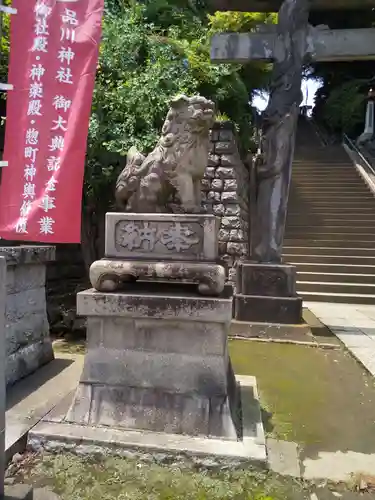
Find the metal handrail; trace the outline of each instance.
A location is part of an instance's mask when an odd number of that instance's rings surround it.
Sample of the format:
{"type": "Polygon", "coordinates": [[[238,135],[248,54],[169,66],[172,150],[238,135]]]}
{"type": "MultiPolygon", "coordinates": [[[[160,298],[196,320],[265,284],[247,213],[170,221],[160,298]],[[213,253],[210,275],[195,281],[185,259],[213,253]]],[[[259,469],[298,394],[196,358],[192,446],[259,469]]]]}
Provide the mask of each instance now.
{"type": "Polygon", "coordinates": [[[357,154],[365,165],[366,168],[371,171],[372,174],[375,175],[375,169],[373,165],[367,160],[358,147],[344,132],[343,137],[343,143],[347,145],[351,150],[357,154]]]}
{"type": "Polygon", "coordinates": [[[315,132],[322,144],[322,145],[327,146],[329,145],[329,142],[326,136],[322,133],[321,128],[317,125],[316,121],[313,117],[309,120],[315,132]]]}

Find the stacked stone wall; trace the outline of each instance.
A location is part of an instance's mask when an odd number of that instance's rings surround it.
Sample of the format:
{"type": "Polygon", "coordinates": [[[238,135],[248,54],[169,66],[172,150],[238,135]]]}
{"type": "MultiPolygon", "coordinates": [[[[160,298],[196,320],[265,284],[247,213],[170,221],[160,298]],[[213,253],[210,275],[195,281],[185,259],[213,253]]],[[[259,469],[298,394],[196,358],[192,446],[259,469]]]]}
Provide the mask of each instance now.
{"type": "Polygon", "coordinates": [[[0,247],[0,254],[6,256],[7,266],[6,303],[5,334],[6,338],[6,384],[10,385],[34,371],[41,366],[53,359],[53,353],[51,341],[49,334],[49,325],[47,317],[46,296],[46,263],[55,259],[55,251],[54,247],[27,246],[9,247],[0,247]]]}
{"type": "Polygon", "coordinates": [[[229,122],[217,122],[211,132],[211,149],[208,160],[208,164],[202,186],[204,204],[208,212],[220,217],[221,221],[219,235],[219,249],[220,255],[226,266],[228,281],[234,284],[236,279],[236,268],[239,261],[248,255],[250,218],[249,199],[250,173],[240,156],[234,126],[229,122]]]}

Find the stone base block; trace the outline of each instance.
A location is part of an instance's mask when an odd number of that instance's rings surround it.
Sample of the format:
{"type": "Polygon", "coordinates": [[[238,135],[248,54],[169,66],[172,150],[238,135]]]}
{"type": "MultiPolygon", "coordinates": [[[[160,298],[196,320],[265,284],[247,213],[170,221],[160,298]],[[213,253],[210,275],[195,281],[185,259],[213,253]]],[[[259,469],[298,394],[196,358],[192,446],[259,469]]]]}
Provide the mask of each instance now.
{"type": "Polygon", "coordinates": [[[247,322],[260,322],[269,323],[292,324],[297,324],[302,322],[302,299],[299,297],[278,297],[256,296],[244,295],[238,294],[235,298],[235,320],[247,322]]]}
{"type": "Polygon", "coordinates": [[[15,485],[11,486],[5,486],[5,493],[4,497],[0,496],[0,500],[33,500],[33,490],[31,486],[27,485],[15,485]]]}
{"type": "Polygon", "coordinates": [[[107,385],[88,385],[80,383],[71,408],[66,418],[67,421],[83,425],[102,426],[129,429],[142,429],[173,434],[182,434],[194,436],[202,435],[207,436],[222,436],[236,440],[238,435],[231,413],[229,396],[205,396],[192,394],[183,394],[168,392],[161,388],[149,389],[113,386],[107,385]]]}
{"type": "Polygon", "coordinates": [[[253,322],[245,322],[232,320],[230,336],[234,338],[265,339],[274,339],[304,341],[313,341],[313,334],[311,328],[307,323],[303,322],[299,324],[289,324],[253,322]]]}
{"type": "Polygon", "coordinates": [[[240,388],[241,426],[238,440],[233,440],[157,432],[129,430],[110,427],[87,425],[81,425],[67,422],[65,416],[72,401],[68,398],[64,400],[48,414],[34,427],[29,432],[28,447],[36,451],[59,452],[66,451],[89,455],[93,454],[107,456],[111,454],[128,458],[156,463],[176,463],[184,466],[199,467],[232,467],[243,466],[250,463],[263,466],[267,465],[266,445],[262,422],[256,382],[255,377],[236,377],[236,383],[240,388]]]}
{"type": "Polygon", "coordinates": [[[302,320],[302,299],[296,295],[296,268],[290,265],[276,264],[262,264],[251,262],[244,262],[239,264],[237,278],[237,294],[235,298],[234,316],[235,320],[246,322],[252,322],[286,324],[300,324],[302,320]]]}
{"type": "Polygon", "coordinates": [[[231,367],[228,353],[227,340],[232,314],[231,287],[226,287],[222,295],[216,298],[200,297],[196,295],[194,286],[173,286],[169,284],[134,283],[129,292],[110,294],[90,290],[78,294],[77,313],[88,316],[87,327],[87,352],[79,386],[67,418],[70,422],[82,425],[103,425],[120,428],[139,429],[180,434],[218,436],[233,439],[238,438],[237,421],[238,390],[231,367]]]}
{"type": "Polygon", "coordinates": [[[47,317],[45,284],[46,276],[46,263],[55,259],[55,247],[43,246],[22,245],[15,247],[0,247],[0,254],[5,256],[7,262],[5,335],[6,339],[6,378],[7,386],[14,383],[53,359],[52,343],[49,334],[49,326],[47,317]]]}
{"type": "Polygon", "coordinates": [[[8,356],[6,368],[6,380],[8,387],[19,380],[34,372],[39,368],[53,360],[54,356],[51,339],[49,337],[21,348],[14,353],[8,356]]]}
{"type": "Polygon", "coordinates": [[[244,295],[259,296],[282,297],[294,297],[296,294],[296,270],[295,266],[289,265],[262,264],[249,262],[244,262],[239,264],[237,278],[237,292],[244,295]]]}

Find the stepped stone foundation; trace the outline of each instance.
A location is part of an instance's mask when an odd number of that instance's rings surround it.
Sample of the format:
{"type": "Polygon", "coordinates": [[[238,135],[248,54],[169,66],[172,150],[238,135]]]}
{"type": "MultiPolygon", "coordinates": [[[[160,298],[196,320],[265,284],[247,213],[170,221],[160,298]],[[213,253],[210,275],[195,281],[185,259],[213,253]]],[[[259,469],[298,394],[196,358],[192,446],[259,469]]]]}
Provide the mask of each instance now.
{"type": "Polygon", "coordinates": [[[52,343],[49,334],[49,326],[47,316],[45,283],[46,279],[46,264],[55,259],[55,248],[48,246],[19,246],[17,247],[0,247],[0,254],[5,256],[7,263],[6,308],[5,333],[6,339],[6,381],[7,385],[13,384],[53,359],[52,343]]]}
{"type": "Polygon", "coordinates": [[[218,298],[197,298],[194,287],[158,287],[140,284],[127,292],[115,294],[105,294],[93,291],[78,293],[78,314],[88,317],[88,350],[78,390],[66,420],[80,424],[103,425],[129,429],[138,429],[194,435],[219,436],[237,440],[237,433],[231,411],[238,401],[238,390],[230,364],[227,346],[227,332],[232,312],[232,300],[230,287],[218,298]]]}
{"type": "Polygon", "coordinates": [[[283,265],[261,264],[249,262],[241,262],[238,268],[237,281],[237,294],[235,298],[235,319],[239,321],[252,322],[258,322],[282,324],[297,324],[302,322],[302,299],[296,295],[296,270],[294,266],[288,265],[283,265]]]}

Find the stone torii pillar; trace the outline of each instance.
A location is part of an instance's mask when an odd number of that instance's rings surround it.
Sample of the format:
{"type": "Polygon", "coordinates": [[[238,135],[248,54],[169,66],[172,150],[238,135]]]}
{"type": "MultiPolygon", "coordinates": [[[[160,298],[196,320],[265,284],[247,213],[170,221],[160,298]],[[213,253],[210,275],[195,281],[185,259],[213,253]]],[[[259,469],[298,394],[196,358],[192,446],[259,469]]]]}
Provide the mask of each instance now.
{"type": "Polygon", "coordinates": [[[302,100],[301,85],[303,65],[311,60],[322,61],[331,61],[361,59],[375,59],[375,29],[349,30],[330,30],[326,27],[312,28],[308,23],[309,11],[313,0],[284,0],[280,8],[277,26],[261,27],[253,33],[247,34],[230,33],[214,35],[211,45],[211,61],[218,63],[247,63],[255,60],[273,61],[273,71],[269,104],[263,115],[263,130],[262,157],[256,162],[255,187],[256,198],[251,240],[250,261],[239,267],[235,315],[237,320],[282,323],[299,323],[302,311],[302,301],[296,296],[296,274],[294,266],[282,265],[282,251],[294,152],[295,136],[299,107],[302,100]]]}

